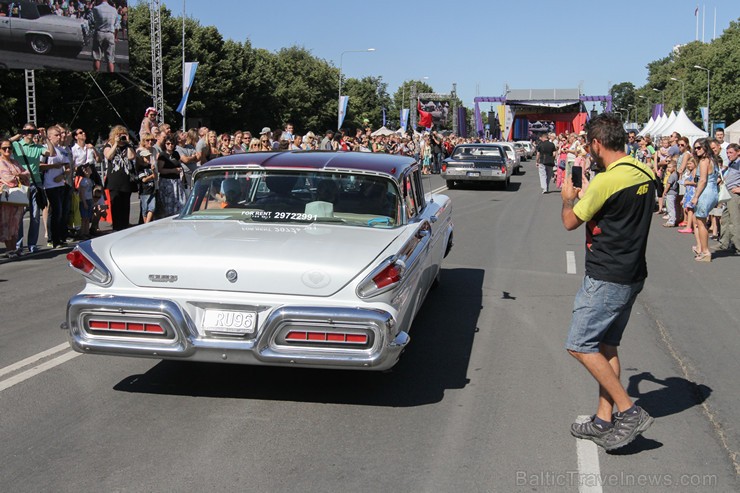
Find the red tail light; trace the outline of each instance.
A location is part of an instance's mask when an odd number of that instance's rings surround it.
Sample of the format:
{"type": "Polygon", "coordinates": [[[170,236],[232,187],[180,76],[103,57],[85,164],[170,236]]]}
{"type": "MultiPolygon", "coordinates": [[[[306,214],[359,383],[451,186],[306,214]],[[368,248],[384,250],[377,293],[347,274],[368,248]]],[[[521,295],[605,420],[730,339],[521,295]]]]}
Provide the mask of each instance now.
{"type": "Polygon", "coordinates": [[[394,263],[392,263],[372,278],[375,285],[378,289],[385,287],[398,282],[401,279],[402,273],[401,269],[394,263]]]}
{"type": "Polygon", "coordinates": [[[70,251],[66,256],[70,266],[79,272],[88,279],[98,284],[103,285],[109,284],[111,280],[111,273],[103,267],[102,263],[91,250],[87,251],[79,246],[70,251]]]}
{"type": "Polygon", "coordinates": [[[320,343],[324,342],[345,344],[358,345],[368,344],[368,334],[347,333],[339,332],[305,331],[289,331],[284,339],[289,342],[316,343],[320,343]]]}
{"type": "Polygon", "coordinates": [[[501,169],[501,170],[505,175],[507,170],[506,167],[507,166],[502,166],[501,169]]]}
{"type": "Polygon", "coordinates": [[[446,162],[445,164],[444,162],[441,167],[441,171],[444,172],[446,172],[447,166],[446,162]]]}
{"type": "Polygon", "coordinates": [[[150,334],[164,335],[166,332],[163,326],[157,323],[131,322],[120,320],[112,320],[92,319],[87,322],[89,329],[96,331],[127,332],[138,332],[150,334]]]}
{"type": "Polygon", "coordinates": [[[81,271],[86,274],[90,274],[95,268],[94,264],[78,249],[74,249],[66,255],[66,257],[72,267],[76,269],[81,271]]]}

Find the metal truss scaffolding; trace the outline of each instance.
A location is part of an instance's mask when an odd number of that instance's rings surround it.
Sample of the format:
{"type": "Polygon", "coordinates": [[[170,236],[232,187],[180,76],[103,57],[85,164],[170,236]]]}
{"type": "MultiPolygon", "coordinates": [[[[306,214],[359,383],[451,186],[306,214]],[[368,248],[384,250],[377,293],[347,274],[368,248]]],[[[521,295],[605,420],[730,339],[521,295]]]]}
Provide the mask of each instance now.
{"type": "Polygon", "coordinates": [[[26,69],[25,72],[26,96],[27,110],[27,121],[37,125],[37,119],[35,95],[35,75],[34,70],[30,70],[26,69]]]}
{"type": "Polygon", "coordinates": [[[163,72],[162,56],[161,27],[160,15],[161,9],[160,0],[150,0],[150,18],[151,22],[150,29],[151,46],[153,101],[153,105],[156,109],[158,113],[157,120],[162,124],[164,120],[163,72]]]}

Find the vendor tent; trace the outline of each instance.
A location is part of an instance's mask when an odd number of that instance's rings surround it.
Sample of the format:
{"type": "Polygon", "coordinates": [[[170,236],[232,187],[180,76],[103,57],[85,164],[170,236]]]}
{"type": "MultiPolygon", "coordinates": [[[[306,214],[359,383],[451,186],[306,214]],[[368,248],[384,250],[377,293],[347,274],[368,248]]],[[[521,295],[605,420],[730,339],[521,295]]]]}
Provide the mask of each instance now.
{"type": "Polygon", "coordinates": [[[665,122],[659,127],[652,131],[653,137],[658,137],[666,135],[670,135],[671,131],[668,130],[674,122],[676,118],[676,113],[672,111],[665,122]]]}
{"type": "Polygon", "coordinates": [[[646,124],[643,128],[638,134],[638,136],[644,136],[647,131],[654,125],[655,121],[651,116],[647,123],[646,124]]]}
{"type": "Polygon", "coordinates": [[[708,136],[707,132],[704,131],[695,125],[688,117],[683,109],[681,109],[670,128],[666,130],[666,135],[675,132],[679,133],[682,137],[687,137],[692,144],[697,138],[704,138],[708,136]]]}
{"type": "Polygon", "coordinates": [[[378,129],[370,134],[375,137],[376,136],[387,136],[394,135],[394,132],[390,130],[384,126],[383,126],[378,129]]]}
{"type": "Polygon", "coordinates": [[[729,126],[725,128],[725,142],[730,143],[740,143],[740,119],[729,126]]]}

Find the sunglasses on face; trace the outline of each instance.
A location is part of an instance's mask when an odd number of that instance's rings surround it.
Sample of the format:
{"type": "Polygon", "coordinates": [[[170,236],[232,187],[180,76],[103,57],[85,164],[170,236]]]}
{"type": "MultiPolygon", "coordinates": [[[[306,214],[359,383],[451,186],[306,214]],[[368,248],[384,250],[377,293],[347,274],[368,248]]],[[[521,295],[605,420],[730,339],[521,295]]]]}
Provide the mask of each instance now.
{"type": "Polygon", "coordinates": [[[699,147],[694,147],[694,150],[700,150],[703,148],[699,147]]]}
{"type": "Polygon", "coordinates": [[[11,147],[3,147],[1,148],[0,148],[1,150],[6,151],[10,151],[11,149],[11,147]]]}

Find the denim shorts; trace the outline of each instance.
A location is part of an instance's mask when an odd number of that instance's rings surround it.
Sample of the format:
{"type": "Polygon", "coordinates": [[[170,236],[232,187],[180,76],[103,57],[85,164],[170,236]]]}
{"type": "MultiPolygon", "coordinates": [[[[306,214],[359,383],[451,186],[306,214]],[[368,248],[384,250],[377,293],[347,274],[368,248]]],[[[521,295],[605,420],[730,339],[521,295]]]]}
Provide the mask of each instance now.
{"type": "Polygon", "coordinates": [[[625,328],[629,320],[632,308],[637,296],[643,288],[644,281],[628,284],[622,284],[598,280],[585,276],[582,285],[575,298],[572,319],[566,344],[566,349],[581,353],[593,353],[598,352],[600,343],[612,346],[619,346],[625,328]]]}
{"type": "Polygon", "coordinates": [[[147,213],[150,212],[154,213],[156,206],[156,194],[142,194],[139,196],[140,200],[140,204],[141,212],[142,216],[146,216],[147,213]]]}

